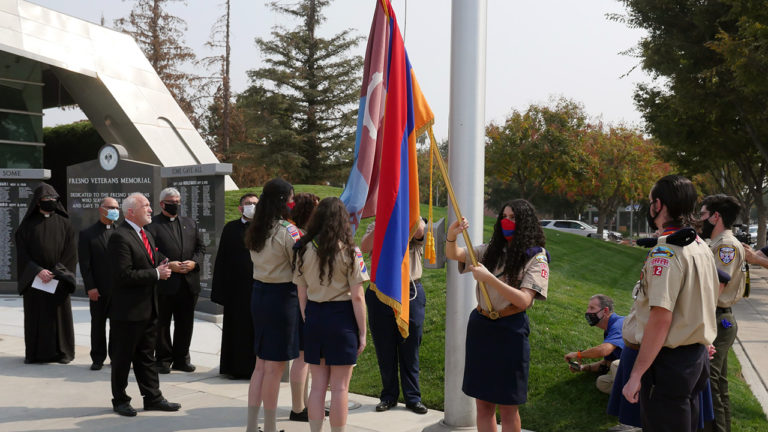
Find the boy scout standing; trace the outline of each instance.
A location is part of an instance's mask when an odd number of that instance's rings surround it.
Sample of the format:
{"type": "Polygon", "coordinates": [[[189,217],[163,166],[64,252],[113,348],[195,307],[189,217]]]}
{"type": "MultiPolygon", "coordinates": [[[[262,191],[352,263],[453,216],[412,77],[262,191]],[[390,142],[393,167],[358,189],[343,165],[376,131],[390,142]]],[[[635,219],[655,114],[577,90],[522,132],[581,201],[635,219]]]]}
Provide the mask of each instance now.
{"type": "Polygon", "coordinates": [[[629,402],[640,402],[643,429],[650,431],[691,432],[697,430],[699,410],[698,393],[705,388],[709,372],[707,347],[716,337],[715,310],[718,293],[717,271],[713,256],[705,242],[698,237],[692,228],[682,227],[692,221],[697,195],[693,184],[684,176],[670,175],[659,179],[651,190],[648,221],[652,231],[662,226],[663,230],[656,246],[650,252],[643,267],[636,301],[635,334],[626,339],[639,342],[639,353],[629,378],[622,393],[629,402]],[[675,242],[666,242],[671,234],[675,234],[675,242]]]}
{"type": "Polygon", "coordinates": [[[714,256],[717,267],[727,273],[731,278],[729,283],[721,290],[717,302],[716,315],[717,336],[714,342],[716,352],[710,362],[710,379],[715,420],[706,424],[705,431],[730,432],[730,409],[727,373],[727,359],[728,353],[736,337],[738,327],[730,307],[743,297],[745,286],[746,269],[744,248],[732,233],[731,228],[740,210],[740,205],[734,197],[720,194],[706,197],[703,201],[700,213],[701,235],[704,239],[711,238],[710,248],[714,256]]]}

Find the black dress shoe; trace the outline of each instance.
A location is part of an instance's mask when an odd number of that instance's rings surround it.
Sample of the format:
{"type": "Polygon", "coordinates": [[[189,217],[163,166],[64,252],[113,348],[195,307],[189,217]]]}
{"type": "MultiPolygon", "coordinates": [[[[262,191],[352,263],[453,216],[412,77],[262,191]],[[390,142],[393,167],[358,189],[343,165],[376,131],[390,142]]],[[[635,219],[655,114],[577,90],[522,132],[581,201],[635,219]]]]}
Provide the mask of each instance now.
{"type": "Polygon", "coordinates": [[[420,401],[413,403],[408,403],[407,402],[406,407],[415,413],[420,414],[425,414],[428,412],[428,408],[420,401]]]}
{"type": "Polygon", "coordinates": [[[160,374],[170,374],[171,370],[172,369],[168,366],[163,365],[161,364],[157,364],[157,372],[160,374]]]}
{"type": "Polygon", "coordinates": [[[303,411],[297,413],[292,410],[291,411],[289,415],[289,420],[294,421],[304,422],[308,422],[308,411],[306,407],[303,411]]]}
{"type": "Polygon", "coordinates": [[[154,410],[159,411],[177,411],[181,408],[181,404],[177,403],[170,402],[164,398],[159,401],[151,404],[146,404],[145,402],[144,409],[146,411],[150,411],[154,410]]]}
{"type": "Polygon", "coordinates": [[[90,370],[95,371],[101,370],[103,366],[103,363],[99,363],[95,362],[90,366],[90,370]]]}
{"type": "Polygon", "coordinates": [[[193,372],[197,369],[194,365],[190,364],[178,364],[174,363],[171,369],[186,372],[193,372]]]}
{"type": "Polygon", "coordinates": [[[375,409],[377,412],[381,412],[386,411],[393,407],[397,406],[397,401],[381,401],[377,404],[375,409]]]}
{"type": "Polygon", "coordinates": [[[137,415],[137,411],[127,402],[125,402],[113,407],[113,410],[120,415],[125,416],[132,417],[137,415]]]}

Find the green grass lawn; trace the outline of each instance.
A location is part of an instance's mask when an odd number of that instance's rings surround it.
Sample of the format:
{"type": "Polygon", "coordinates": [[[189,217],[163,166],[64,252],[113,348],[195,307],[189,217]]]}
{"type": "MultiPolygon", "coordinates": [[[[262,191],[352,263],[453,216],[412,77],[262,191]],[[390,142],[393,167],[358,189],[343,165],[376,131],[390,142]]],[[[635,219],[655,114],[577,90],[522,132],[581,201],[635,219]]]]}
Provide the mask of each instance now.
{"type": "MultiPolygon", "coordinates": [[[[583,317],[589,297],[600,292],[614,298],[616,312],[625,316],[632,304],[631,291],[639,275],[646,250],[596,240],[546,229],[547,247],[552,257],[548,301],[539,301],[528,311],[531,323],[531,361],[528,402],[521,407],[522,427],[539,432],[574,431],[593,432],[607,429],[617,423],[616,418],[605,414],[608,397],[594,387],[595,374],[571,374],[562,357],[568,352],[602,343],[602,330],[588,327],[583,317]]],[[[425,269],[422,281],[426,290],[427,302],[423,341],[420,353],[422,399],[429,408],[442,410],[444,397],[445,304],[446,286],[444,269],[425,269]]],[[[729,374],[732,414],[732,431],[737,432],[766,431],[766,419],[759,404],[744,381],[735,355],[731,352],[729,356],[729,374]]],[[[369,335],[369,345],[359,359],[352,378],[351,392],[378,397],[381,386],[372,339],[369,335]]],[[[259,193],[261,188],[227,192],[227,221],[237,217],[237,200],[245,191],[259,193]]],[[[296,185],[296,192],[311,192],[323,197],[340,195],[340,188],[296,185]]],[[[484,233],[487,240],[492,229],[493,218],[485,218],[484,233]]],[[[435,208],[435,220],[445,216],[446,208],[435,208]]],[[[369,221],[365,220],[358,231],[358,241],[369,221]]],[[[422,206],[422,214],[427,216],[426,206],[422,206]]]]}

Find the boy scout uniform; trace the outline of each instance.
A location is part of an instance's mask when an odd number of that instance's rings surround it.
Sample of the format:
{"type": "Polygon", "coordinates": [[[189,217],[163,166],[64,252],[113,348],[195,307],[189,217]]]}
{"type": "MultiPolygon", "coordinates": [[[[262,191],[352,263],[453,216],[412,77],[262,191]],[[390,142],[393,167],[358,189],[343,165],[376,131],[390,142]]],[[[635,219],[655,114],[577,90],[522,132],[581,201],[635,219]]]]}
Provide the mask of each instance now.
{"type": "Polygon", "coordinates": [[[325,273],[321,281],[320,276],[320,261],[315,244],[312,242],[306,246],[301,267],[294,271],[293,282],[298,286],[307,286],[307,300],[319,303],[337,301],[351,301],[351,295],[350,288],[361,284],[366,281],[370,280],[360,249],[355,248],[354,258],[350,257],[347,251],[341,250],[336,254],[333,265],[333,274],[329,279],[328,268],[324,269],[325,273]]]}
{"type": "Polygon", "coordinates": [[[634,326],[633,334],[623,334],[628,342],[642,344],[644,333],[652,307],[661,307],[672,312],[672,321],[662,348],[641,380],[640,403],[644,428],[656,431],[696,431],[698,423],[698,393],[705,388],[709,372],[706,346],[713,342],[716,335],[715,308],[718,291],[718,275],[712,254],[704,241],[697,236],[691,238],[685,246],[667,243],[668,236],[661,236],[656,246],[649,252],[642,270],[639,290],[634,307],[636,313],[625,318],[624,330],[631,330],[634,326]]]}
{"type": "MultiPolygon", "coordinates": [[[[549,269],[548,264],[549,260],[545,248],[529,248],[529,255],[532,255],[521,272],[516,281],[508,281],[503,273],[504,261],[503,257],[492,272],[495,276],[509,285],[519,289],[528,288],[536,292],[534,299],[546,300],[548,288],[549,269]]],[[[494,311],[499,312],[499,318],[523,311],[510,303],[501,293],[494,289],[485,287],[494,311]]],[[[481,292],[480,285],[476,284],[476,296],[478,303],[478,311],[485,316],[489,315],[489,309],[485,297],[481,292]]],[[[487,248],[486,244],[475,247],[475,255],[478,261],[481,262],[487,248]]],[[[459,262],[459,273],[468,273],[466,263],[459,262]]],[[[467,259],[469,255],[465,248],[467,259]]]]}
{"type": "Polygon", "coordinates": [[[714,356],[710,363],[710,379],[715,417],[715,421],[707,424],[706,430],[721,432],[730,432],[730,409],[727,374],[727,356],[737,334],[738,327],[732,312],[731,306],[743,297],[746,273],[745,256],[742,244],[736,239],[731,230],[725,230],[712,239],[710,246],[718,269],[723,270],[732,277],[717,299],[716,317],[717,335],[713,343],[716,349],[714,356]]]}
{"type": "MultiPolygon", "coordinates": [[[[410,268],[409,337],[403,339],[398,328],[392,308],[380,300],[373,289],[366,290],[366,300],[370,330],[374,341],[382,384],[380,400],[394,405],[399,397],[399,388],[402,384],[403,396],[407,406],[412,406],[421,401],[419,378],[419,352],[422,336],[426,302],[425,293],[421,281],[423,270],[424,236],[420,239],[412,238],[409,243],[409,264],[410,268]],[[400,376],[398,381],[398,366],[400,376]]],[[[374,232],[375,222],[371,222],[366,229],[366,236],[374,232]]]]}
{"type": "Polygon", "coordinates": [[[253,279],[267,283],[278,283],[291,282],[293,277],[292,261],[293,255],[293,246],[299,239],[301,235],[299,231],[295,226],[284,220],[280,220],[274,226],[261,251],[250,250],[251,259],[253,263],[253,279]]]}

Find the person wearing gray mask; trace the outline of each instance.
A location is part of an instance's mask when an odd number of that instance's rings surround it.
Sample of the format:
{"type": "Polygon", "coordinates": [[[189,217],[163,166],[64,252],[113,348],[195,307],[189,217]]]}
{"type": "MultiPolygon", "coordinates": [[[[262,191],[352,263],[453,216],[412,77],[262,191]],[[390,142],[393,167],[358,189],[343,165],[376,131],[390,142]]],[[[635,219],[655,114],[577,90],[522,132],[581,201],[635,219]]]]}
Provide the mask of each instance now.
{"type": "Polygon", "coordinates": [[[90,301],[91,328],[90,332],[91,342],[91,349],[90,354],[92,361],[90,370],[100,370],[109,352],[106,333],[106,324],[108,311],[111,301],[114,279],[107,247],[109,239],[117,225],[120,215],[118,202],[113,197],[104,197],[100,203],[98,210],[99,219],[92,225],[79,232],[78,251],[79,265],[86,293],[90,301]]]}

